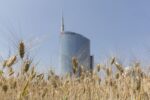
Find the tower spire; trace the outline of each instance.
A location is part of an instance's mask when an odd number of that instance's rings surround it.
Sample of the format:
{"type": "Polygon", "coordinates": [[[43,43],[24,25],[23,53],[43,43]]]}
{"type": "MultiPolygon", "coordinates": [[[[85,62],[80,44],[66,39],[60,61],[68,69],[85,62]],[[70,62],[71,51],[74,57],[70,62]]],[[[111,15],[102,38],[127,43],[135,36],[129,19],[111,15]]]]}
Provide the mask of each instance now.
{"type": "Polygon", "coordinates": [[[64,31],[64,18],[63,13],[62,13],[61,26],[61,33],[65,32],[64,31]]]}

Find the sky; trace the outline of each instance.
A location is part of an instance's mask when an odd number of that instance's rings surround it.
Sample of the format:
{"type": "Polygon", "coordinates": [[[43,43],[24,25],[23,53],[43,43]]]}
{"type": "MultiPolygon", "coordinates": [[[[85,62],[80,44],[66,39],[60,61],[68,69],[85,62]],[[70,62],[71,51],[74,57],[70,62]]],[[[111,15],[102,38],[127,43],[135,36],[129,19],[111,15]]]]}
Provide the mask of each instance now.
{"type": "Polygon", "coordinates": [[[58,67],[59,63],[59,45],[60,31],[62,11],[64,16],[65,24],[65,31],[71,31],[76,32],[85,36],[91,40],[91,54],[93,54],[95,58],[95,64],[105,62],[105,60],[112,56],[116,56],[120,58],[123,63],[130,63],[135,60],[138,60],[144,63],[149,64],[150,54],[150,12],[149,14],[150,6],[150,0],[0,0],[0,54],[4,59],[7,58],[10,52],[8,51],[13,51],[12,54],[16,51],[16,47],[15,43],[20,40],[23,39],[26,43],[29,49],[30,54],[33,54],[33,58],[41,65],[37,67],[37,70],[44,72],[48,69],[52,69],[56,70],[61,69],[58,67]]]}

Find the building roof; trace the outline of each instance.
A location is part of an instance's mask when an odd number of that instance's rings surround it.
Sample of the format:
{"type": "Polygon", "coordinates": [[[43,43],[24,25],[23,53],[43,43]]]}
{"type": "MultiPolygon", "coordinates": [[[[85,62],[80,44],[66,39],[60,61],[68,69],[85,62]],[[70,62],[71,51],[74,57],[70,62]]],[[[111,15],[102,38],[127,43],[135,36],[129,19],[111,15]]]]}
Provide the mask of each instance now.
{"type": "Polygon", "coordinates": [[[80,34],[73,32],[69,31],[65,31],[65,32],[62,33],[65,34],[66,34],[79,36],[84,38],[90,41],[88,38],[80,34]]]}

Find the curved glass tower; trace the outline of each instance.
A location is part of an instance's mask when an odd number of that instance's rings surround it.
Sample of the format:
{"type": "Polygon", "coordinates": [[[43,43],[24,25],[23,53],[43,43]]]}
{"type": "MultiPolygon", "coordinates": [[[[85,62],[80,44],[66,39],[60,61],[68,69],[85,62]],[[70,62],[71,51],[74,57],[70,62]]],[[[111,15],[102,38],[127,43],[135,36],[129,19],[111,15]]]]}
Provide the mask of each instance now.
{"type": "Polygon", "coordinates": [[[90,40],[83,36],[79,34],[72,32],[64,32],[61,34],[60,41],[61,39],[60,43],[61,45],[60,50],[62,51],[60,51],[61,69],[62,74],[71,73],[72,73],[73,69],[72,71],[72,57],[76,57],[78,59],[79,65],[83,65],[85,68],[86,69],[90,69],[90,40]]]}
{"type": "Polygon", "coordinates": [[[93,58],[94,57],[90,56],[90,40],[87,38],[77,33],[73,32],[65,32],[64,29],[64,19],[62,15],[61,29],[60,44],[60,62],[61,74],[73,73],[71,72],[73,72],[72,65],[73,67],[72,62],[72,58],[75,57],[76,57],[79,63],[79,65],[83,65],[85,69],[89,70],[92,69],[93,62],[93,58]]]}

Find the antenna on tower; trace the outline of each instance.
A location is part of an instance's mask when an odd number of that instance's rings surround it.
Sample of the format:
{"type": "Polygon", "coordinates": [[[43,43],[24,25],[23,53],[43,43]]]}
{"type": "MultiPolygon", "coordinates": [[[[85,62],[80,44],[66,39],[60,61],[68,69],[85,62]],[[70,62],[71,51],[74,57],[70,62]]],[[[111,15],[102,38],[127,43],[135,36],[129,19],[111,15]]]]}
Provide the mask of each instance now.
{"type": "Polygon", "coordinates": [[[64,31],[64,18],[63,13],[62,11],[62,15],[61,24],[61,33],[65,32],[64,31]]]}

